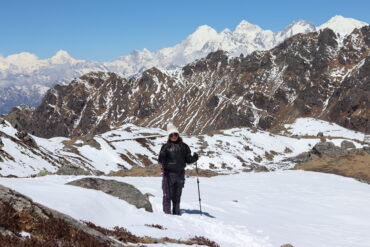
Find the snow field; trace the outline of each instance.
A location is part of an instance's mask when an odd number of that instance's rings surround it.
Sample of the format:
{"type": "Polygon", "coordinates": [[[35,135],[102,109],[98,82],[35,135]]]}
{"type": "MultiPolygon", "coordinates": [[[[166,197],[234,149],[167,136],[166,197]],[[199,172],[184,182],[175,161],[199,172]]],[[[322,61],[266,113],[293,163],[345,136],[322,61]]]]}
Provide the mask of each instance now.
{"type": "Polygon", "coordinates": [[[334,175],[300,171],[281,171],[268,173],[248,173],[200,179],[202,205],[205,215],[200,217],[199,212],[196,178],[187,178],[182,198],[183,215],[181,217],[162,214],[162,201],[161,178],[149,177],[129,177],[121,178],[103,177],[133,184],[144,193],[150,193],[155,196],[150,198],[153,205],[154,214],[147,212],[102,192],[66,185],[66,182],[79,178],[71,176],[48,176],[36,178],[0,178],[0,183],[23,193],[38,202],[81,220],[89,221],[105,227],[123,226],[135,234],[157,237],[188,238],[194,236],[204,236],[224,246],[279,246],[285,243],[291,243],[295,246],[311,247],[309,246],[370,247],[370,206],[370,186],[355,180],[334,175]],[[160,224],[168,229],[162,230],[146,227],[145,224],[160,224]]]}

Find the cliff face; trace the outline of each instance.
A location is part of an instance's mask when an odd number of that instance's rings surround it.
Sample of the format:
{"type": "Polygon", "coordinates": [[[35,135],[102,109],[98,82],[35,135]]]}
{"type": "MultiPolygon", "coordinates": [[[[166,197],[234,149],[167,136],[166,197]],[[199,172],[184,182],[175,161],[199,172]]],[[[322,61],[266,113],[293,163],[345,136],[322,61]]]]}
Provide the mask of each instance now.
{"type": "Polygon", "coordinates": [[[330,29],[304,34],[296,34],[271,50],[255,52],[247,56],[229,58],[226,52],[218,51],[185,66],[181,70],[166,72],[153,68],[144,72],[139,76],[128,79],[122,78],[113,73],[94,72],[85,75],[65,86],[56,86],[47,92],[40,106],[33,110],[16,108],[7,117],[27,131],[43,137],[84,135],[90,133],[101,133],[129,122],[144,126],[163,127],[172,119],[182,132],[190,134],[207,133],[214,130],[245,126],[254,126],[264,129],[271,129],[300,117],[313,117],[331,121],[351,129],[370,133],[370,55],[370,25],[355,30],[343,39],[339,37],[330,29]]]}

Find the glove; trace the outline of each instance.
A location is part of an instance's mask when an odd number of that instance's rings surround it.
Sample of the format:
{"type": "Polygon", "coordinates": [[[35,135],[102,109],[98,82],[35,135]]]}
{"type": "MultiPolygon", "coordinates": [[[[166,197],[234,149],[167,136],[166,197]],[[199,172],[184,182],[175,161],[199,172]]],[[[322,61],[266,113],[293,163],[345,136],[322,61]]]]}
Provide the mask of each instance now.
{"type": "Polygon", "coordinates": [[[195,151],[192,158],[195,163],[197,161],[199,157],[197,153],[195,151]]]}

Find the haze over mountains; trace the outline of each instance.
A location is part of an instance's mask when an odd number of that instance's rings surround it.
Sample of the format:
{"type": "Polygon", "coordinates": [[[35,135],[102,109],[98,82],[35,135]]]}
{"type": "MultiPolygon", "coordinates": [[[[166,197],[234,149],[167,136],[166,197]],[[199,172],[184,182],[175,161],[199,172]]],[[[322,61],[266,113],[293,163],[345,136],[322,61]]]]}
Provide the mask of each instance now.
{"type": "Polygon", "coordinates": [[[169,70],[180,67],[199,58],[204,57],[209,53],[220,49],[228,52],[228,56],[238,56],[242,53],[246,55],[256,50],[269,50],[286,39],[298,33],[306,33],[329,28],[343,37],[354,29],[367,25],[367,23],[340,16],[335,16],[325,23],[317,27],[305,21],[298,21],[291,24],[281,31],[275,33],[269,30],[265,30],[244,20],[232,32],[228,29],[218,32],[212,28],[205,25],[198,27],[196,31],[175,46],[161,49],[153,53],[146,49],[139,51],[134,51],[130,54],[109,62],[100,62],[74,59],[66,51],[60,50],[52,57],[48,59],[39,59],[36,55],[25,52],[4,57],[0,57],[0,113],[6,113],[13,107],[23,103],[32,106],[38,105],[46,90],[56,84],[68,84],[72,79],[92,71],[114,72],[126,77],[134,75],[153,67],[163,70],[169,70]]]}

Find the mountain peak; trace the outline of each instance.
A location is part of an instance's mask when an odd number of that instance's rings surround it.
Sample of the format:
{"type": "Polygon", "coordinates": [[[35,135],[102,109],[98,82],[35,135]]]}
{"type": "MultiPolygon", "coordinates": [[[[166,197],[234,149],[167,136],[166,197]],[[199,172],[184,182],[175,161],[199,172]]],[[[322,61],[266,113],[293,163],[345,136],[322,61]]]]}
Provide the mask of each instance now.
{"type": "Polygon", "coordinates": [[[368,25],[370,24],[351,18],[347,18],[340,15],[335,15],[337,16],[333,16],[330,20],[323,24],[318,27],[318,30],[323,30],[321,29],[329,28],[333,30],[335,32],[344,35],[351,33],[355,28],[360,28],[363,26],[368,25]]]}
{"type": "Polygon", "coordinates": [[[54,63],[64,63],[74,61],[74,59],[70,56],[68,52],[64,50],[60,50],[51,58],[51,62],[54,63]]]}
{"type": "Polygon", "coordinates": [[[202,25],[197,28],[195,32],[190,35],[185,41],[189,44],[188,51],[199,51],[204,45],[206,43],[211,40],[217,39],[218,38],[218,34],[216,30],[211,27],[207,25],[202,25]]]}
{"type": "Polygon", "coordinates": [[[290,36],[300,33],[305,33],[312,32],[316,30],[316,27],[312,24],[304,20],[299,20],[290,24],[282,31],[280,32],[284,35],[288,35],[287,34],[290,36]]]}
{"type": "Polygon", "coordinates": [[[211,27],[207,25],[202,25],[200,26],[199,26],[193,34],[199,35],[216,34],[217,34],[217,31],[211,27]]]}
{"type": "Polygon", "coordinates": [[[252,24],[245,20],[242,20],[235,29],[234,32],[235,33],[244,33],[254,31],[261,31],[262,29],[258,25],[252,24]]]}

